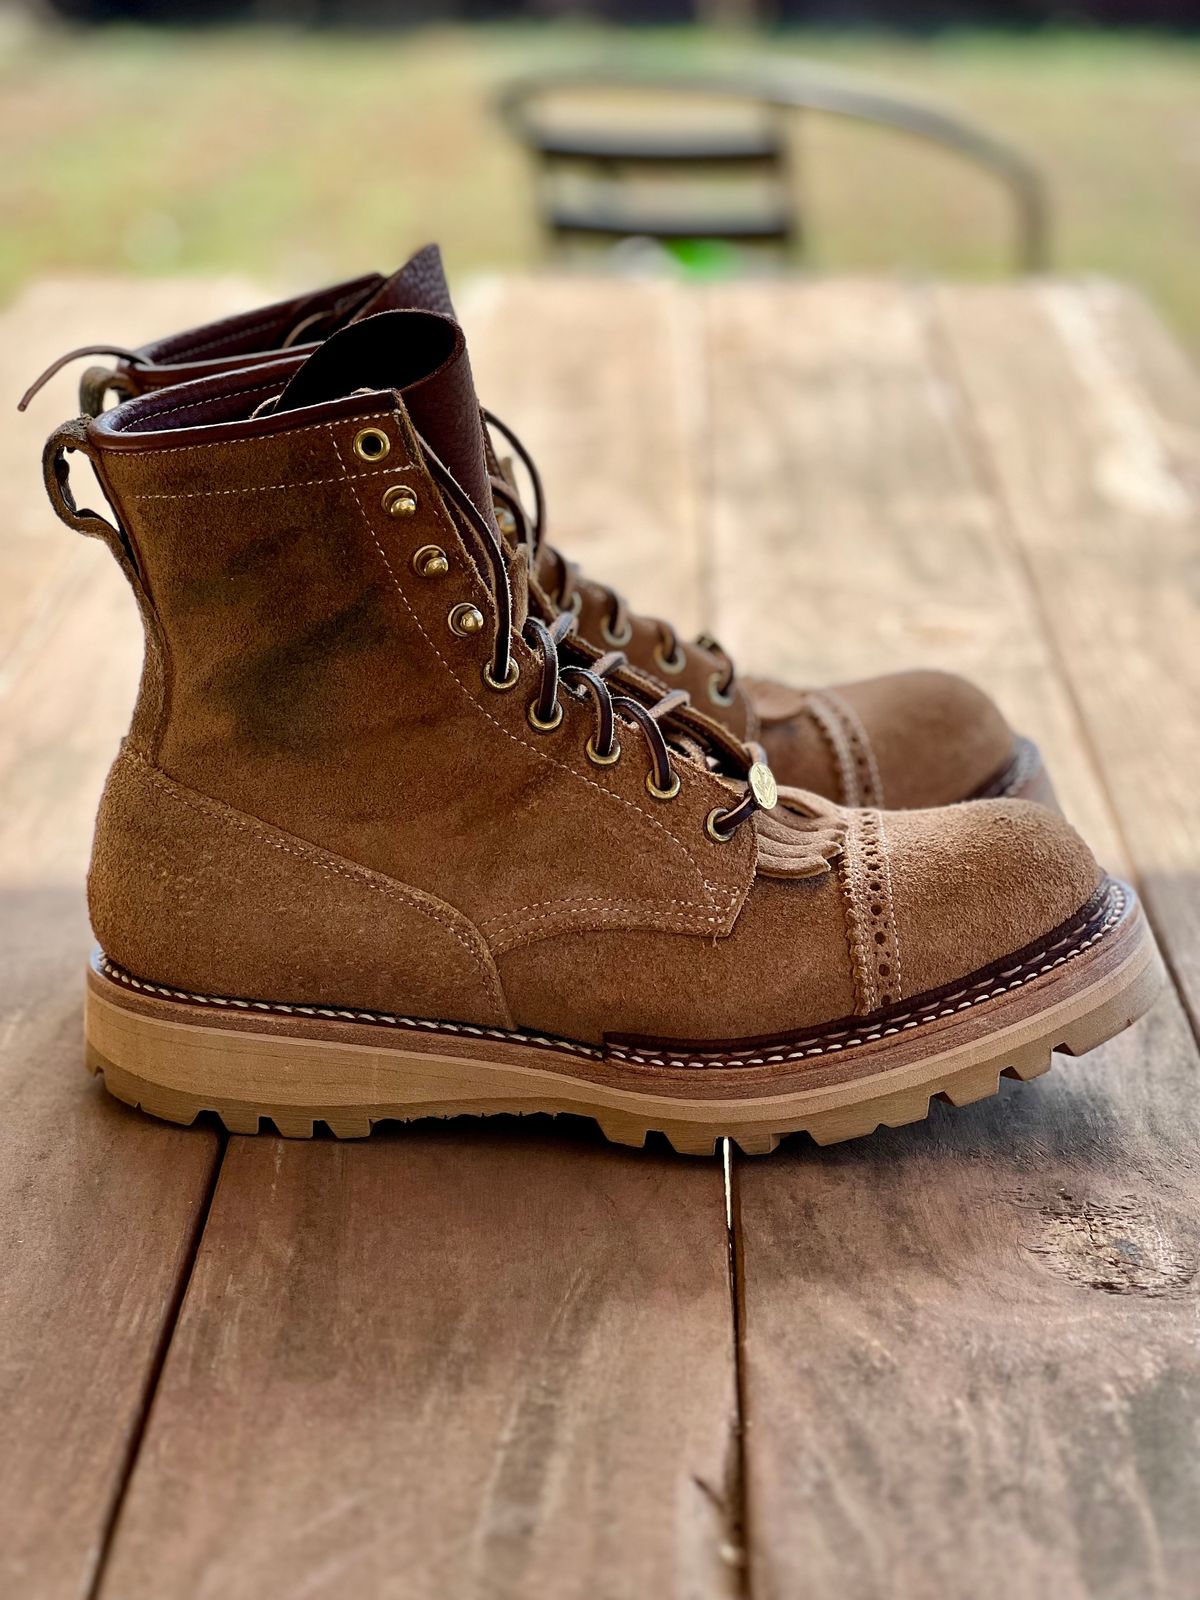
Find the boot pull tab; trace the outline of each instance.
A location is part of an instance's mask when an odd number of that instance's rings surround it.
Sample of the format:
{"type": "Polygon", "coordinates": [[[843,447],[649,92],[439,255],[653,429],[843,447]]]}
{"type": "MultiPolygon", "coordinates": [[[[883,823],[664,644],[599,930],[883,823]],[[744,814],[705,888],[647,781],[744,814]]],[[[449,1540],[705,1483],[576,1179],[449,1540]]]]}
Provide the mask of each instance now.
{"type": "Polygon", "coordinates": [[[83,453],[94,465],[96,456],[86,434],[89,418],[81,417],[61,425],[47,440],[43,453],[44,480],[51,505],[60,519],[69,527],[88,536],[98,538],[107,544],[122,567],[133,580],[140,581],[140,569],[131,543],[122,529],[94,511],[77,505],[70,486],[70,467],[66,456],[73,452],[83,453]]]}
{"type": "MultiPolygon", "coordinates": [[[[134,365],[145,365],[144,359],[136,352],[116,345],[93,345],[75,348],[63,354],[48,366],[29,386],[18,402],[18,410],[24,412],[32,400],[49,381],[66,366],[79,359],[100,355],[115,357],[134,365]]],[[[121,375],[108,369],[92,367],[87,370],[81,383],[80,397],[83,408],[89,415],[98,415],[103,408],[104,397],[109,387],[122,388],[121,375]]]]}
{"type": "Polygon", "coordinates": [[[100,366],[89,366],[80,378],[79,401],[82,412],[89,417],[97,417],[108,408],[108,397],[111,390],[121,399],[130,398],[138,392],[134,384],[128,377],[117,369],[100,366]]]}

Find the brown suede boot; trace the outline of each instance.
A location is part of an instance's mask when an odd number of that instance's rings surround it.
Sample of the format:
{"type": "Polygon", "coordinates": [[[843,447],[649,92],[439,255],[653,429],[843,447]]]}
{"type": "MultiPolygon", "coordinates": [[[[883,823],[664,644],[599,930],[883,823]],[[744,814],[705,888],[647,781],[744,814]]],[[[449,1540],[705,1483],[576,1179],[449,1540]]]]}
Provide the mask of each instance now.
{"type": "MultiPolygon", "coordinates": [[[[600,649],[620,648],[633,663],[671,688],[679,688],[740,738],[761,742],[780,782],[816,792],[846,806],[913,808],[991,797],[1026,798],[1054,805],[1053,791],[1033,742],[1015,736],[996,706],[982,691],[955,675],[932,671],[908,671],[819,690],[796,689],[774,681],[738,678],[729,656],[710,638],[686,644],[666,621],[635,615],[611,588],[582,575],[546,541],[541,490],[534,465],[514,434],[495,417],[487,419],[524,461],[535,487],[532,521],[516,497],[510,471],[488,447],[501,530],[511,542],[525,538],[536,580],[557,607],[577,612],[581,634],[600,649]]],[[[416,309],[454,315],[439,252],[429,245],[390,279],[372,275],[124,352],[116,370],[94,368],[85,375],[80,396],[89,415],[101,411],[110,391],[133,395],[272,359],[285,347],[311,351],[317,341],[348,323],[387,309],[416,309]]]]}
{"type": "Polygon", "coordinates": [[[460,330],[447,317],[394,311],[336,333],[315,351],[137,399],[60,429],[46,445],[46,486],[69,526],[105,539],[134,589],[146,629],[146,659],[136,709],[101,802],[88,890],[98,950],[88,978],[88,1061],[118,1096],[177,1122],[211,1109],[234,1131],[255,1131],[265,1115],[285,1134],[367,1134],[375,1120],[477,1112],[573,1112],[595,1117],[609,1137],[635,1144],[661,1129],[680,1151],[710,1151],[721,1134],[756,1152],[797,1128],[827,1142],[925,1116],[932,1093],[959,1104],[995,1092],[1001,1071],[1029,1078],[1048,1068],[1052,1047],[1078,1054],[1123,1028],[1152,1002],[1162,969],[1133,891],[1100,873],[1083,843],[1053,811],[1006,799],[939,811],[847,811],[777,787],[754,751],[609,651],[601,654],[526,586],[524,552],[505,548],[492,519],[483,435],[460,330]],[[89,456],[118,521],[76,508],[68,488],[68,452],[89,456]]]}

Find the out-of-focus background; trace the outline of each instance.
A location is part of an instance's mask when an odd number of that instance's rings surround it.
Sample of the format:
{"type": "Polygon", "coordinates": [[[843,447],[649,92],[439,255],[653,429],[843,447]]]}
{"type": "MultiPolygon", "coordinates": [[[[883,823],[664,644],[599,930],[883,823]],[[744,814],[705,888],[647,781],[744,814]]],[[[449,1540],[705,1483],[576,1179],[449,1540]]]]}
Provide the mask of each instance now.
{"type": "MultiPolygon", "coordinates": [[[[921,115],[932,108],[999,142],[1037,176],[1049,219],[1048,260],[1056,272],[1099,270],[1143,287],[1191,349],[1200,348],[1200,39],[1188,30],[1200,8],[1183,0],[945,4],[935,0],[834,0],[822,5],[746,0],[534,0],[526,5],[436,0],[417,5],[325,0],[301,4],[147,0],[34,0],[0,9],[0,129],[7,158],[0,170],[0,296],[6,301],[39,273],[171,274],[233,270],[273,284],[301,285],[395,262],[427,237],[441,240],[452,274],[535,265],[553,252],[538,201],[538,163],[497,108],[502,92],[517,79],[589,67],[612,72],[783,77],[883,91],[921,115]]],[[[979,277],[1013,270],[1013,206],[1005,185],[954,148],[866,120],[803,110],[789,114],[787,171],[804,247],[781,251],[781,265],[819,271],[899,270],[979,277]]],[[[686,249],[676,240],[667,253],[679,270],[714,274],[737,271],[758,251],[686,249]]],[[[751,163],[715,163],[725,179],[754,176],[751,163]]],[[[603,184],[630,172],[591,164],[603,184]]],[[[623,116],[613,101],[606,138],[623,116]]]]}

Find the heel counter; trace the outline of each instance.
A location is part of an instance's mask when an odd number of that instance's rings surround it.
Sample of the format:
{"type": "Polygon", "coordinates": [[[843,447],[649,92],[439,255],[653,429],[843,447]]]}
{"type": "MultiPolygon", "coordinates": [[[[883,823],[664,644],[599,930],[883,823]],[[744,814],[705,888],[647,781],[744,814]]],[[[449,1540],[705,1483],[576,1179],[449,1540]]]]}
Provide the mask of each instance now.
{"type": "Polygon", "coordinates": [[[86,885],[86,897],[92,933],[102,948],[116,956],[117,951],[137,955],[137,902],[147,903],[135,867],[140,824],[135,761],[127,737],[107,774],[95,820],[86,885]]]}
{"type": "Polygon", "coordinates": [[[174,782],[127,743],[108,776],[98,815],[88,880],[88,899],[94,935],[110,958],[142,978],[196,993],[394,1012],[415,1017],[508,1027],[513,1024],[489,947],[469,919],[435,897],[332,855],[174,782]]]}

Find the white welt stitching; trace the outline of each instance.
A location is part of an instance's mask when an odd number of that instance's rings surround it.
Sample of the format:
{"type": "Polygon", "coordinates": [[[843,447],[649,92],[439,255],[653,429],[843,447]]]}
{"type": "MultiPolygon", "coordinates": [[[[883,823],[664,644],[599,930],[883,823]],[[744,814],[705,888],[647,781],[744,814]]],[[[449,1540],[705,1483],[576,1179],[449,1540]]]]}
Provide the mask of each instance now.
{"type": "Polygon", "coordinates": [[[768,1055],[688,1058],[653,1056],[636,1051],[625,1052],[614,1046],[608,1051],[611,1057],[635,1064],[674,1068],[710,1068],[762,1066],[821,1056],[891,1037],[931,1021],[953,1016],[980,1003],[999,998],[1075,958],[1100,940],[1123,917],[1127,904],[1127,896],[1121,889],[1104,922],[1096,932],[1051,960],[965,999],[957,1000],[968,990],[960,989],[916,1013],[907,1013],[890,1020],[887,1026],[874,1030],[847,1034],[835,1041],[768,1055]]]}
{"type": "Polygon", "coordinates": [[[1129,901],[1123,886],[1113,885],[1111,906],[1101,926],[1089,937],[1062,951],[1067,936],[1052,948],[1062,952],[1029,970],[1013,969],[999,975],[1002,981],[972,995],[968,985],[918,1011],[899,1015],[877,1030],[845,1034],[832,1040],[793,1050],[752,1056],[659,1056],[613,1046],[603,1049],[547,1035],[521,1033],[492,1028],[407,1017],[396,1014],[210,996],[140,981],[99,951],[96,962],[104,975],[122,986],[171,999],[213,1008],[414,1028],[429,1032],[492,1038],[513,1043],[533,1044],[598,1061],[617,1060],[631,1065],[678,1069],[715,1069],[773,1065],[835,1053],[897,1035],[933,1020],[943,1019],[1000,997],[1071,961],[1100,941],[1124,917],[1129,901]]]}
{"type": "Polygon", "coordinates": [[[211,996],[154,984],[138,979],[99,952],[96,962],[104,975],[118,984],[143,992],[190,1003],[222,1009],[368,1023],[396,1027],[409,1027],[430,1032],[487,1037],[514,1043],[531,1043],[599,1060],[604,1056],[600,1049],[538,1034],[525,1034],[483,1026],[443,1022],[388,1013],[211,996]]]}

